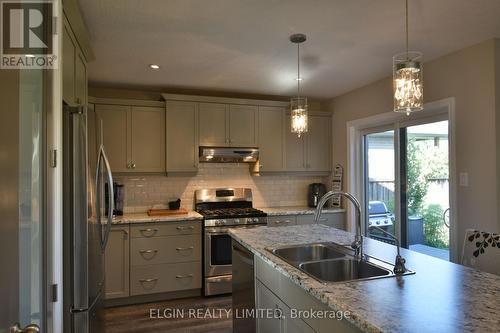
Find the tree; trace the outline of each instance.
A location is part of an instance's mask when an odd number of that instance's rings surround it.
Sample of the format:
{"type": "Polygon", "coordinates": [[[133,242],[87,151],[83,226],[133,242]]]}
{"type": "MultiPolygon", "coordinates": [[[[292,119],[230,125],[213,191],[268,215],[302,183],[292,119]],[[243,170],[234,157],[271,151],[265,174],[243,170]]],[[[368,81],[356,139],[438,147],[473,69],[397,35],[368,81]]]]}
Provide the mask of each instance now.
{"type": "Polygon", "coordinates": [[[409,138],[407,146],[407,194],[408,212],[409,216],[416,216],[422,214],[423,202],[428,190],[428,184],[426,180],[426,176],[423,171],[423,165],[422,161],[419,157],[421,154],[420,148],[417,144],[415,138],[409,138]]]}

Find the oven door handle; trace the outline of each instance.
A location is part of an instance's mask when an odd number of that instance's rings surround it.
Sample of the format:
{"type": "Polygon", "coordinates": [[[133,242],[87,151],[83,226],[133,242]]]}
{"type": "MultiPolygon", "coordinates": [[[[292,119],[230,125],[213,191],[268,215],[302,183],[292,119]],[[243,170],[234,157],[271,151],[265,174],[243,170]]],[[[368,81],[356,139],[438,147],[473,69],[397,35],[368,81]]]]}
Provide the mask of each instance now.
{"type": "Polygon", "coordinates": [[[206,230],[206,233],[210,235],[226,235],[228,231],[228,229],[221,229],[219,230],[206,230]]]}

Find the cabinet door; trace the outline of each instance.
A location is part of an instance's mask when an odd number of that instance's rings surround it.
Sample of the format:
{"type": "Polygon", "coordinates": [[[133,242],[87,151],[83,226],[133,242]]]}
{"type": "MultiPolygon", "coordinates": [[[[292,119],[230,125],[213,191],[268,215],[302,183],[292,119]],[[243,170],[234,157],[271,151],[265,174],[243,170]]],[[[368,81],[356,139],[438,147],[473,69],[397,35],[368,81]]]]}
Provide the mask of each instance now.
{"type": "MultiPolygon", "coordinates": [[[[262,309],[263,314],[267,314],[268,309],[276,312],[277,313],[284,311],[282,307],[280,308],[281,303],[279,299],[267,288],[258,280],[256,280],[256,309],[262,309]]],[[[264,318],[257,318],[257,333],[275,333],[284,332],[284,324],[283,320],[278,317],[271,316],[267,317],[264,316],[264,318]]]]}
{"type": "Polygon", "coordinates": [[[241,105],[230,105],[229,122],[229,142],[231,146],[238,147],[252,147],[257,146],[257,129],[258,110],[257,106],[241,105]]]}
{"type": "Polygon", "coordinates": [[[305,135],[303,135],[299,138],[296,133],[291,133],[291,118],[288,114],[286,117],[286,124],[285,128],[286,136],[285,140],[286,168],[287,171],[302,171],[306,170],[305,165],[305,135]]]}
{"type": "Polygon", "coordinates": [[[166,113],[167,117],[166,123],[167,131],[167,137],[166,141],[167,147],[167,155],[166,159],[167,167],[167,172],[190,172],[197,171],[198,163],[198,133],[197,129],[198,115],[198,104],[193,102],[167,101],[166,107],[167,109],[166,113]]]}
{"type": "Polygon", "coordinates": [[[278,107],[259,107],[259,131],[258,135],[259,141],[259,155],[260,171],[264,172],[283,171],[284,169],[284,125],[285,109],[278,107]]]}
{"type": "Polygon", "coordinates": [[[75,100],[77,104],[82,105],[87,105],[87,74],[86,63],[81,53],[78,53],[75,57],[75,100]]]}
{"type": "Polygon", "coordinates": [[[127,142],[128,138],[127,131],[127,115],[130,108],[128,106],[95,104],[96,112],[102,122],[102,138],[106,153],[108,157],[111,169],[114,172],[126,172],[130,170],[126,166],[129,164],[127,148],[127,142]]]}
{"type": "Polygon", "coordinates": [[[105,298],[108,299],[124,297],[129,297],[129,291],[129,235],[128,226],[113,226],[110,232],[108,243],[105,252],[105,298]]]}
{"type": "Polygon", "coordinates": [[[228,105],[224,104],[210,103],[199,103],[199,142],[201,146],[227,146],[229,143],[227,120],[228,105]]]}
{"type": "Polygon", "coordinates": [[[63,29],[63,56],[62,60],[63,80],[63,97],[64,101],[70,105],[75,105],[75,61],[76,49],[75,44],[72,38],[70,33],[65,25],[63,29]]]}
{"type": "Polygon", "coordinates": [[[331,169],[330,167],[331,153],[330,149],[331,145],[331,137],[330,133],[331,125],[331,118],[323,116],[309,116],[309,130],[307,134],[307,158],[306,167],[308,171],[323,171],[327,172],[331,169]]]}
{"type": "Polygon", "coordinates": [[[130,160],[131,166],[130,170],[134,172],[165,172],[165,109],[157,107],[132,107],[130,114],[130,128],[131,138],[130,142],[131,148],[131,156],[130,160]]]}
{"type": "MultiPolygon", "coordinates": [[[[314,221],[314,215],[300,215],[298,216],[297,217],[297,225],[303,225],[312,224],[314,221]]],[[[322,216],[319,223],[324,225],[324,221],[328,220],[326,219],[323,214],[322,216]]]]}

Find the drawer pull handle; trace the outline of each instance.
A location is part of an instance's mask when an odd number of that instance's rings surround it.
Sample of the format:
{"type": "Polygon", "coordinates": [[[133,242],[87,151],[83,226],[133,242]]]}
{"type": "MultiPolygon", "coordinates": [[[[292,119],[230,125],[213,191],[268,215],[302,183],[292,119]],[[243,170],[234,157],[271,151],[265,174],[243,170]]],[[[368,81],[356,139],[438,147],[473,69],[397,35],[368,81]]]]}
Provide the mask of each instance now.
{"type": "Polygon", "coordinates": [[[193,276],[193,274],[188,274],[186,275],[176,275],[176,279],[188,278],[192,278],[193,276]]]}
{"type": "Polygon", "coordinates": [[[280,220],[276,221],[275,220],[275,224],[283,224],[281,223],[288,224],[292,222],[290,220],[278,221],[280,220]]]}
{"type": "Polygon", "coordinates": [[[148,237],[153,237],[158,231],[158,229],[154,229],[148,228],[146,229],[141,229],[140,232],[143,236],[148,237]]]}
{"type": "Polygon", "coordinates": [[[149,260],[155,257],[158,251],[159,250],[140,250],[139,252],[144,259],[149,260]],[[146,255],[150,255],[149,257],[146,255]]]}
{"type": "Polygon", "coordinates": [[[179,247],[175,249],[178,251],[182,251],[193,250],[194,248],[194,246],[189,246],[191,247],[179,247]]]}
{"type": "Polygon", "coordinates": [[[150,278],[146,279],[140,279],[139,282],[143,283],[147,283],[154,282],[158,280],[158,278],[150,278]]]}
{"type": "Polygon", "coordinates": [[[326,222],[329,220],[326,218],[321,218],[320,217],[319,222],[326,222]]]}
{"type": "Polygon", "coordinates": [[[181,231],[186,230],[193,230],[194,228],[194,226],[177,226],[176,229],[181,231]]]}

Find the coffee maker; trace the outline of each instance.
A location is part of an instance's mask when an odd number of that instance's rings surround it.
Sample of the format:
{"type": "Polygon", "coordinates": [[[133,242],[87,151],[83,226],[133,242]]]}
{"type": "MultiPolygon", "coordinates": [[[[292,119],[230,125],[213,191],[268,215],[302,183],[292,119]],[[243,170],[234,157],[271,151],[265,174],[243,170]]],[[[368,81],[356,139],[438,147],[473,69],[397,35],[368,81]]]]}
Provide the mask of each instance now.
{"type": "Polygon", "coordinates": [[[317,207],[318,204],[321,198],[326,192],[326,187],[324,184],[320,183],[313,183],[308,185],[308,206],[311,207],[317,207]]]}

